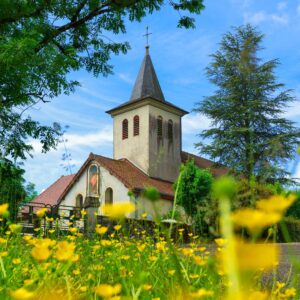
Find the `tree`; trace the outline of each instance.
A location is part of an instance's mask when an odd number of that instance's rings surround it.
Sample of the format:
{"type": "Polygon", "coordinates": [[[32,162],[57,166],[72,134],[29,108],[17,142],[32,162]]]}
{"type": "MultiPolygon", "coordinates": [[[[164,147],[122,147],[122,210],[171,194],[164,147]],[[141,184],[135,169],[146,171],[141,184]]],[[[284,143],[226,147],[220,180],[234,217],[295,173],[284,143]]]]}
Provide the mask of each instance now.
{"type": "MultiPolygon", "coordinates": [[[[15,0],[1,0],[0,5],[0,134],[0,156],[25,159],[26,155],[33,148],[28,142],[28,138],[40,139],[44,151],[48,151],[51,147],[55,147],[61,134],[61,128],[57,123],[52,126],[44,126],[24,115],[25,110],[41,101],[46,102],[62,93],[67,94],[72,93],[79,82],[67,79],[67,74],[72,70],[77,70],[84,68],[96,76],[100,74],[105,75],[112,73],[112,67],[109,63],[111,54],[126,53],[130,47],[127,42],[114,42],[114,35],[126,32],[125,21],[140,21],[144,16],[160,9],[167,2],[174,10],[197,14],[201,12],[204,7],[201,0],[180,0],[176,3],[172,1],[154,0],[81,0],[77,1],[69,0],[62,1],[38,0],[29,1],[15,0]]],[[[180,16],[178,27],[194,27],[194,19],[186,16],[180,16]]]]}
{"type": "Polygon", "coordinates": [[[250,25],[234,28],[233,32],[226,33],[223,37],[218,51],[212,55],[212,61],[207,70],[207,75],[210,81],[218,87],[212,96],[205,97],[203,101],[198,103],[195,110],[210,118],[212,122],[212,128],[204,131],[199,135],[204,139],[209,138],[209,144],[198,143],[197,146],[201,153],[208,155],[218,163],[226,165],[236,173],[240,174],[249,181],[254,178],[260,182],[273,182],[277,181],[286,182],[289,174],[283,167],[288,160],[293,158],[300,136],[300,132],[293,122],[283,117],[284,110],[295,99],[292,95],[290,90],[284,90],[284,84],[278,83],[274,72],[279,63],[277,59],[265,61],[258,57],[258,52],[262,49],[261,44],[264,36],[250,25]]]}
{"type": "Polygon", "coordinates": [[[176,196],[177,204],[181,205],[184,209],[187,215],[192,218],[196,216],[198,212],[198,208],[208,196],[210,192],[213,180],[212,174],[207,170],[198,168],[195,164],[193,160],[189,160],[182,166],[179,178],[177,180],[174,185],[174,188],[177,192],[176,196]]]}

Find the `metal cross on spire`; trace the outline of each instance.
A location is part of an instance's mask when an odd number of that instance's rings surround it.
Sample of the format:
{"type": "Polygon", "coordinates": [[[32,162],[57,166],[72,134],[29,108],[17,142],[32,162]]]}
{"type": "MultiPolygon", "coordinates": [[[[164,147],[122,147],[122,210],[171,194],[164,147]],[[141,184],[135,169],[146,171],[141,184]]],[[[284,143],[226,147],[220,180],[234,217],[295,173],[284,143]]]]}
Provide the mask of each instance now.
{"type": "Polygon", "coordinates": [[[149,33],[149,28],[150,27],[146,26],[146,34],[142,35],[146,37],[146,48],[149,48],[148,40],[149,36],[150,35],[153,33],[149,33]]]}

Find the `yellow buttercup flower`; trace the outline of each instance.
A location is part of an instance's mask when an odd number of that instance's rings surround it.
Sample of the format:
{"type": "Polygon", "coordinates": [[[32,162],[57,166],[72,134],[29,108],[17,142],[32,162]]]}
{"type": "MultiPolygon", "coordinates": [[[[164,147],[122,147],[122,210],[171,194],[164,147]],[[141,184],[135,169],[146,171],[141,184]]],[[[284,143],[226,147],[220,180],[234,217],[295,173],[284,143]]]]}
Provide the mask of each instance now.
{"type": "Polygon", "coordinates": [[[20,224],[11,224],[10,223],[9,228],[13,233],[17,233],[21,232],[22,229],[22,225],[20,224]]]}
{"type": "Polygon", "coordinates": [[[56,258],[60,261],[65,261],[72,260],[72,259],[74,255],[75,245],[73,242],[61,241],[62,242],[58,242],[57,245],[56,258]]]}
{"type": "Polygon", "coordinates": [[[197,299],[206,297],[211,296],[213,295],[213,291],[208,290],[204,288],[200,288],[200,289],[195,292],[194,292],[190,294],[192,298],[197,298],[197,299]]]}
{"type": "Polygon", "coordinates": [[[7,240],[3,238],[0,237],[0,244],[3,244],[7,242],[7,240]]]}
{"type": "Polygon", "coordinates": [[[152,285],[148,284],[144,284],[143,287],[144,290],[147,291],[151,290],[152,289],[152,285]]]}
{"type": "Polygon", "coordinates": [[[81,216],[83,217],[87,214],[86,210],[82,209],[81,212],[81,216]]]}
{"type": "Polygon", "coordinates": [[[19,258],[15,258],[12,260],[13,264],[17,265],[21,263],[21,259],[19,258]]]}
{"type": "Polygon", "coordinates": [[[118,231],[123,227],[120,225],[115,225],[114,228],[114,230],[118,231]]]}
{"type": "Polygon", "coordinates": [[[126,203],[121,203],[110,205],[108,204],[103,207],[103,212],[112,219],[121,219],[125,217],[126,215],[131,213],[135,211],[136,209],[135,205],[132,203],[128,202],[126,203]]]}
{"type": "Polygon", "coordinates": [[[227,243],[228,242],[224,239],[222,238],[218,238],[214,240],[218,247],[224,247],[227,243]]]}
{"type": "Polygon", "coordinates": [[[8,212],[8,210],[9,204],[7,203],[3,203],[5,204],[1,204],[0,207],[0,216],[7,216],[8,212]]]}
{"type": "Polygon", "coordinates": [[[265,211],[269,213],[283,213],[293,204],[296,199],[296,195],[291,194],[287,197],[281,196],[282,195],[277,195],[273,196],[268,199],[264,199],[260,200],[256,203],[256,207],[261,210],[265,211]]]}
{"type": "Polygon", "coordinates": [[[25,299],[23,300],[28,299],[32,299],[34,297],[35,293],[33,292],[31,292],[24,288],[20,288],[18,289],[10,292],[10,296],[14,299],[18,300],[25,299]]]}
{"type": "Polygon", "coordinates": [[[0,257],[4,257],[8,256],[8,252],[6,251],[2,251],[4,252],[0,252],[0,257]]]}
{"type": "Polygon", "coordinates": [[[51,254],[50,250],[49,249],[49,245],[45,243],[38,243],[40,244],[36,244],[32,250],[31,254],[36,260],[40,262],[48,259],[51,254]]]}
{"type": "Polygon", "coordinates": [[[39,218],[43,218],[44,216],[48,210],[48,208],[43,208],[39,209],[36,213],[37,217],[39,218]]]}
{"type": "Polygon", "coordinates": [[[78,231],[79,230],[75,227],[71,227],[70,229],[69,227],[69,231],[73,234],[76,234],[78,231]]]}
{"type": "Polygon", "coordinates": [[[103,226],[104,227],[98,226],[96,226],[96,230],[95,228],[97,234],[102,235],[104,235],[108,230],[108,228],[103,226]]]}
{"type": "Polygon", "coordinates": [[[271,226],[279,222],[282,216],[279,213],[275,212],[266,212],[261,210],[249,208],[242,208],[232,213],[232,220],[235,225],[239,227],[244,227],[248,229],[250,233],[258,233],[263,229],[266,227],[271,226]]]}
{"type": "Polygon", "coordinates": [[[105,284],[101,284],[97,286],[94,289],[97,295],[98,295],[104,298],[105,299],[110,298],[119,294],[120,294],[122,287],[120,284],[113,285],[105,284]]]}

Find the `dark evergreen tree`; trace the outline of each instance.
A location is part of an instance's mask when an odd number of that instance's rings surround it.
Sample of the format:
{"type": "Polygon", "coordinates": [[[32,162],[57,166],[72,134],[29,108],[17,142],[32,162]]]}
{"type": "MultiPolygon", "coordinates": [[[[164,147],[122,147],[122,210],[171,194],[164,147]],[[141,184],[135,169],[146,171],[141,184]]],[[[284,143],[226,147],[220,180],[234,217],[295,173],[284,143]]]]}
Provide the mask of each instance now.
{"type": "Polygon", "coordinates": [[[278,180],[284,183],[288,178],[288,173],[284,167],[285,163],[294,157],[296,147],[299,143],[300,132],[293,122],[284,118],[283,113],[290,103],[295,100],[290,90],[285,90],[283,83],[278,83],[274,72],[279,63],[277,59],[263,61],[258,55],[262,47],[263,35],[250,25],[234,28],[233,32],[229,32],[224,35],[220,44],[220,48],[212,57],[212,61],[207,70],[207,75],[210,81],[218,87],[212,96],[205,97],[203,101],[197,104],[195,111],[199,112],[208,117],[212,120],[212,127],[202,132],[199,137],[208,140],[208,144],[202,143],[196,144],[201,153],[208,155],[217,163],[223,164],[231,168],[234,172],[239,173],[249,180],[254,179],[264,182],[274,182],[278,180]]]}

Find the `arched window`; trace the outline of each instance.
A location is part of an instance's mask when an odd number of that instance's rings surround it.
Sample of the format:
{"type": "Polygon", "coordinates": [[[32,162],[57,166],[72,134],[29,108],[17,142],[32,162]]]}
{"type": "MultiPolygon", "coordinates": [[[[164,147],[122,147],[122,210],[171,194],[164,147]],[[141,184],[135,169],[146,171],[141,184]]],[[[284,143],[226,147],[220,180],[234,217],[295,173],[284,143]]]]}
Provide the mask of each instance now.
{"type": "Polygon", "coordinates": [[[105,192],[105,204],[113,204],[113,192],[112,188],[107,188],[105,192]]]}
{"type": "Polygon", "coordinates": [[[135,117],[134,115],[133,122],[133,134],[134,136],[138,136],[139,134],[139,127],[140,129],[139,122],[139,117],[137,114],[135,117]]]}
{"type": "Polygon", "coordinates": [[[168,139],[171,143],[173,140],[173,122],[174,121],[170,120],[168,122],[168,139]]]}
{"type": "Polygon", "coordinates": [[[127,139],[128,137],[128,120],[126,119],[124,119],[122,123],[122,139],[127,139]]]}
{"type": "Polygon", "coordinates": [[[75,216],[76,218],[80,218],[81,216],[81,211],[83,207],[83,196],[80,194],[79,193],[76,197],[75,208],[75,216]]]}
{"type": "Polygon", "coordinates": [[[158,138],[162,138],[163,134],[163,120],[161,116],[158,116],[157,121],[157,136],[158,138]]]}
{"type": "Polygon", "coordinates": [[[91,196],[98,196],[99,194],[99,171],[97,165],[92,165],[89,167],[88,174],[88,195],[91,196]]]}

